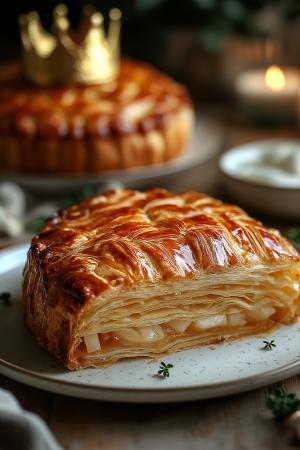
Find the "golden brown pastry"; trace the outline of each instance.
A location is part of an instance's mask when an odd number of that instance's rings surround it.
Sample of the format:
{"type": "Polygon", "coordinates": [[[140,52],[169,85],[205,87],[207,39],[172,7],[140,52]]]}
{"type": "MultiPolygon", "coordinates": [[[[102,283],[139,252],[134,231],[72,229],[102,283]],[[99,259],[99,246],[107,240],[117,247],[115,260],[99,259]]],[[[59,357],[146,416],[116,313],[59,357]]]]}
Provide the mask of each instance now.
{"type": "Polygon", "coordinates": [[[159,164],[175,158],[185,150],[192,131],[193,123],[193,113],[190,99],[184,87],[147,64],[122,59],[120,75],[116,81],[102,85],[58,87],[35,87],[24,81],[18,66],[11,66],[0,69],[0,171],[30,173],[63,174],[81,174],[159,164]]]}
{"type": "Polygon", "coordinates": [[[205,344],[269,331],[279,324],[287,324],[296,320],[300,312],[300,259],[295,249],[275,230],[267,228],[249,216],[237,206],[226,204],[202,194],[192,192],[176,195],[161,189],[156,189],[146,192],[118,190],[93,197],[75,206],[59,212],[50,219],[39,235],[33,239],[24,273],[23,302],[26,322],[39,343],[71,370],[90,366],[105,367],[123,358],[142,356],[153,357],[205,344]]]}

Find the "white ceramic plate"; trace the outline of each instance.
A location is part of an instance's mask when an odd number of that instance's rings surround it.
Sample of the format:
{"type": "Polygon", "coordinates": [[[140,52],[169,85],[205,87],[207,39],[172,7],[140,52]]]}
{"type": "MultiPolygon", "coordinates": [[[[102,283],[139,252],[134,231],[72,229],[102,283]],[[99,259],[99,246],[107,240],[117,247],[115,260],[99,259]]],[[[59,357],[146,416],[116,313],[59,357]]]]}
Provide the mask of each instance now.
{"type": "MultiPolygon", "coordinates": [[[[150,184],[159,184],[160,179],[164,181],[166,177],[180,173],[192,168],[198,166],[214,157],[219,152],[222,145],[223,137],[223,133],[219,125],[212,119],[202,116],[198,116],[196,120],[194,134],[187,150],[183,155],[176,159],[161,165],[156,166],[110,171],[100,174],[79,176],[64,175],[60,176],[46,175],[33,175],[0,173],[1,179],[18,183],[22,186],[40,194],[43,193],[52,194],[66,190],[78,189],[87,185],[94,185],[105,184],[109,181],[117,181],[123,184],[141,188],[150,184]]],[[[198,177],[201,178],[200,172],[198,177]]]]}
{"type": "Polygon", "coordinates": [[[137,402],[170,402],[202,399],[232,394],[249,390],[277,381],[300,372],[300,323],[283,327],[271,336],[278,346],[271,351],[262,350],[262,338],[248,338],[238,342],[211,347],[204,347],[179,353],[162,358],[162,360],[173,364],[174,368],[170,370],[170,378],[160,379],[155,375],[158,369],[159,361],[152,363],[142,359],[120,362],[107,369],[87,369],[75,372],[68,371],[50,355],[38,346],[23,324],[20,299],[21,291],[21,275],[28,246],[23,246],[0,252],[0,291],[8,291],[12,293],[12,305],[0,305],[0,372],[5,375],[23,383],[61,394],[98,400],[137,402]]]}

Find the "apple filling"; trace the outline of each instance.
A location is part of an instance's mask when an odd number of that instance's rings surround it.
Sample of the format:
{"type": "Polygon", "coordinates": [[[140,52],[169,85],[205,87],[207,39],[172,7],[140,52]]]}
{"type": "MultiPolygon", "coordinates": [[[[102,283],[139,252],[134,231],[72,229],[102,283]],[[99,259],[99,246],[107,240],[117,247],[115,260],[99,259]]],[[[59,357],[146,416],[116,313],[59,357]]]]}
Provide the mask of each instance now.
{"type": "Polygon", "coordinates": [[[241,312],[233,309],[229,314],[224,314],[208,315],[194,319],[182,319],[180,318],[156,325],[137,327],[131,327],[113,332],[89,334],[82,337],[82,341],[79,347],[79,351],[90,353],[102,351],[104,352],[109,351],[115,347],[118,348],[146,347],[157,343],[158,346],[171,337],[180,336],[199,336],[207,334],[208,330],[220,331],[220,334],[228,332],[234,333],[234,331],[245,325],[254,325],[260,322],[270,320],[277,310],[271,305],[258,305],[244,312],[241,312]]]}

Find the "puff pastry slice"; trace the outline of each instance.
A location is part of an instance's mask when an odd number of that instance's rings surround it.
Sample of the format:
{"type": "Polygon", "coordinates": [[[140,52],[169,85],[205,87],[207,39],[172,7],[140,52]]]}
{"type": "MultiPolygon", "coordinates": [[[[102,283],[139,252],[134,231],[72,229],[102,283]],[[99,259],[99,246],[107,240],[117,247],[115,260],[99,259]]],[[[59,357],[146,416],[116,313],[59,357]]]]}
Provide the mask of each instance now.
{"type": "Polygon", "coordinates": [[[280,324],[287,324],[296,320],[300,311],[300,261],[296,250],[275,230],[265,227],[236,206],[226,204],[202,194],[192,192],[176,195],[161,189],[156,189],[145,192],[118,190],[96,196],[68,209],[59,212],[49,219],[39,236],[33,239],[24,271],[23,303],[26,322],[39,343],[71,370],[90,366],[105,367],[121,359],[141,356],[154,357],[206,344],[267,332],[280,324]]]}

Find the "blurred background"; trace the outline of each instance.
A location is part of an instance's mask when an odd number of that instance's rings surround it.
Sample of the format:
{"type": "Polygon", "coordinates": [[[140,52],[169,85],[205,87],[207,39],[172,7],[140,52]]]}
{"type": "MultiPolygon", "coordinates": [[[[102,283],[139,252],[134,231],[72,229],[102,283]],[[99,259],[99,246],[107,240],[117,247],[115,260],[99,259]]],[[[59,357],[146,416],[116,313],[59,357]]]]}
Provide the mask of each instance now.
{"type": "MultiPolygon", "coordinates": [[[[231,87],[232,77],[243,68],[275,63],[285,65],[300,65],[300,51],[298,47],[298,38],[300,19],[300,2],[296,0],[187,0],[183,1],[169,0],[128,0],[72,1],[68,0],[64,3],[69,7],[69,16],[74,27],[78,24],[83,7],[87,4],[93,4],[107,16],[109,9],[118,6],[122,11],[122,53],[131,57],[148,61],[171,74],[187,84],[190,90],[194,95],[211,99],[219,97],[220,93],[226,93],[231,87]]],[[[5,10],[5,16],[0,31],[2,60],[13,60],[19,57],[19,42],[18,17],[23,13],[32,10],[38,11],[45,26],[50,27],[53,8],[59,3],[54,0],[43,2],[36,0],[10,1],[5,10]]]]}
{"type": "MultiPolygon", "coordinates": [[[[179,191],[190,189],[199,190],[227,199],[237,201],[261,217],[269,216],[262,203],[255,212],[256,199],[248,201],[252,194],[243,192],[243,197],[235,196],[234,191],[239,190],[238,185],[229,186],[225,176],[221,174],[218,164],[221,153],[238,145],[264,139],[292,139],[297,142],[299,135],[299,91],[298,86],[300,62],[299,34],[300,30],[300,0],[130,0],[72,1],[65,2],[69,9],[69,17],[74,28],[78,24],[83,7],[91,3],[107,17],[109,9],[116,6],[122,10],[122,55],[149,62],[187,86],[197,111],[194,145],[202,152],[202,158],[196,158],[183,165],[179,181],[178,171],[166,170],[143,179],[144,175],[123,179],[112,179],[113,184],[145,188],[158,185],[179,191]],[[271,72],[271,84],[263,77],[263,87],[260,80],[273,65],[280,70],[279,78],[284,77],[284,85],[277,87],[278,74],[271,72]]],[[[38,11],[46,28],[50,28],[53,8],[57,5],[57,1],[51,0],[44,2],[33,0],[11,1],[6,6],[0,30],[0,56],[2,63],[19,59],[20,51],[18,20],[20,14],[33,10],[38,11]]],[[[300,215],[297,204],[300,200],[300,182],[298,178],[296,197],[285,189],[284,204],[287,200],[297,212],[281,215],[280,205],[274,215],[274,207],[271,215],[281,217],[283,222],[298,226],[300,215]]],[[[40,193],[36,182],[33,189],[26,189],[26,205],[36,205],[40,193]]],[[[82,184],[81,191],[75,195],[65,191],[62,195],[66,197],[65,206],[82,198],[82,184]]],[[[40,227],[44,214],[36,213],[31,215],[40,227]]],[[[278,192],[266,198],[263,202],[278,202],[278,192]]],[[[300,178],[300,157],[293,166],[300,178]]],[[[90,195],[95,187],[84,186],[85,192],[90,195]]],[[[287,156],[291,159],[298,152],[294,148],[287,156]]],[[[49,199],[56,202],[58,194],[50,190],[53,198],[49,199]]]]}

